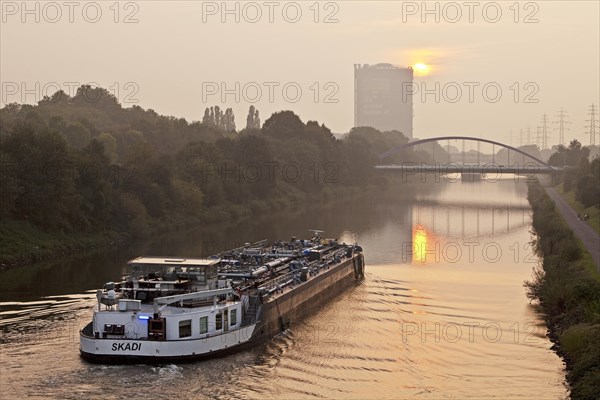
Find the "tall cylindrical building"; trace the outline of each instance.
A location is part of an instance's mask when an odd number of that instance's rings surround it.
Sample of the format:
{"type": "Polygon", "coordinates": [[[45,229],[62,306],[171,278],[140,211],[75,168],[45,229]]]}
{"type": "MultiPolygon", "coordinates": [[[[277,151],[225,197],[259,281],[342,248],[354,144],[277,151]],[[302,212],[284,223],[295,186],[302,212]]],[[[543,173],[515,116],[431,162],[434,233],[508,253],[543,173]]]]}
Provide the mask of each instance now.
{"type": "Polygon", "coordinates": [[[409,139],[413,137],[413,68],[404,68],[395,66],[391,64],[378,64],[374,65],[362,64],[354,64],[355,90],[355,114],[354,127],[369,126],[382,131],[399,130],[409,139]]]}

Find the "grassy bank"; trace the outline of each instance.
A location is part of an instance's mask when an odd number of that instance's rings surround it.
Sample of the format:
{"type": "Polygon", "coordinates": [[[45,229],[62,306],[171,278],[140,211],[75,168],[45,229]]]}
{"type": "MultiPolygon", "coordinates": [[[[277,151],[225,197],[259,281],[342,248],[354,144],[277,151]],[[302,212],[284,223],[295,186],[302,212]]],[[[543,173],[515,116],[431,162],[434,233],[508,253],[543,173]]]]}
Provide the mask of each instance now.
{"type": "Polygon", "coordinates": [[[134,230],[124,231],[117,228],[88,233],[74,232],[70,233],[51,231],[44,231],[26,221],[2,220],[0,224],[0,270],[17,267],[41,261],[51,260],[75,254],[81,255],[112,246],[116,243],[147,238],[166,232],[190,228],[198,225],[238,221],[251,217],[269,214],[274,212],[298,209],[307,204],[321,204],[351,200],[365,193],[365,188],[347,187],[340,185],[332,185],[318,193],[307,194],[293,188],[288,188],[263,201],[254,200],[242,205],[231,203],[225,203],[219,206],[209,208],[199,217],[191,217],[173,213],[159,219],[148,219],[142,224],[136,226],[134,230]]]}
{"type": "Polygon", "coordinates": [[[116,232],[109,231],[85,234],[77,233],[45,232],[26,221],[3,220],[0,224],[0,270],[12,267],[45,260],[63,257],[84,252],[89,252],[109,246],[124,238],[116,232]]]}
{"type": "Polygon", "coordinates": [[[561,195],[571,206],[574,209],[581,215],[589,214],[589,218],[587,222],[596,232],[600,233],[600,210],[595,206],[593,206],[586,208],[580,202],[576,200],[574,192],[565,192],[562,183],[555,188],[561,195]]]}
{"type": "Polygon", "coordinates": [[[551,338],[555,343],[557,352],[565,359],[568,371],[567,378],[571,386],[571,398],[575,400],[597,400],[600,395],[600,277],[590,256],[556,210],[554,204],[538,182],[529,183],[528,199],[533,209],[533,226],[536,236],[534,243],[536,250],[542,259],[542,265],[534,270],[532,280],[525,283],[530,299],[539,301],[545,312],[551,338]]]}

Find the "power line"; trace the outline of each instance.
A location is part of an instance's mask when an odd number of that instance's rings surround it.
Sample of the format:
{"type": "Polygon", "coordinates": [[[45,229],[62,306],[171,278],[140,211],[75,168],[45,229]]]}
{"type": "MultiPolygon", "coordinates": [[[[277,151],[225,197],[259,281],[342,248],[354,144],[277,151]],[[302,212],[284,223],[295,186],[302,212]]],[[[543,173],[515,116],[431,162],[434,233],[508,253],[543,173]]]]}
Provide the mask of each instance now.
{"type": "Polygon", "coordinates": [[[523,130],[521,127],[519,135],[519,147],[522,147],[524,144],[524,139],[523,130]]]}
{"type": "Polygon", "coordinates": [[[548,116],[547,114],[543,114],[542,118],[541,137],[541,149],[547,149],[548,147],[548,116]]]}
{"type": "Polygon", "coordinates": [[[597,110],[595,105],[593,103],[588,111],[588,115],[590,115],[590,119],[585,121],[590,123],[591,124],[585,127],[590,129],[589,130],[586,134],[590,135],[590,146],[595,146],[595,136],[598,134],[597,129],[599,121],[596,118],[596,114],[597,110]]]}
{"type": "Polygon", "coordinates": [[[542,149],[543,139],[542,126],[537,126],[536,129],[536,146],[540,149],[542,149]]]}
{"type": "Polygon", "coordinates": [[[570,124],[571,122],[565,120],[566,116],[567,118],[569,114],[564,111],[563,107],[561,107],[560,111],[557,112],[557,117],[558,115],[559,120],[553,123],[558,124],[559,138],[559,145],[565,145],[565,140],[564,136],[565,130],[569,131],[569,128],[565,127],[566,124],[570,124]]]}

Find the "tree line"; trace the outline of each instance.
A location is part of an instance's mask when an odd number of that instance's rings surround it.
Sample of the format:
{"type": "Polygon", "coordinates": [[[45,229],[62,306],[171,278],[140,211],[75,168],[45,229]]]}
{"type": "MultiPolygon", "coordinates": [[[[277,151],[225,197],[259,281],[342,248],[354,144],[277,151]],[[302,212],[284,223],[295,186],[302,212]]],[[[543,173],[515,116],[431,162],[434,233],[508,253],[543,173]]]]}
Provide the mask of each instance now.
{"type": "Polygon", "coordinates": [[[577,200],[587,208],[594,206],[600,208],[600,157],[596,157],[590,162],[589,158],[591,149],[587,146],[583,146],[578,140],[572,140],[568,146],[559,145],[556,152],[550,156],[548,163],[553,166],[565,168],[565,172],[562,177],[563,188],[565,192],[574,192],[577,200]]]}
{"type": "MultiPolygon", "coordinates": [[[[371,128],[354,128],[340,141],[326,126],[315,121],[304,122],[291,111],[276,112],[261,125],[259,111],[250,106],[245,129],[236,132],[234,112],[216,107],[206,108],[202,122],[160,115],[152,110],[139,107],[123,108],[112,94],[105,89],[82,86],[72,98],[63,92],[44,98],[35,105],[8,104],[0,110],[0,154],[2,193],[0,216],[3,220],[24,221],[47,232],[91,232],[102,230],[143,234],[164,225],[220,220],[290,207],[313,198],[332,198],[342,191],[377,183],[379,178],[372,169],[378,154],[408,141],[399,131],[380,132],[371,128]]],[[[396,161],[428,156],[405,150],[391,158],[396,161]]]]}

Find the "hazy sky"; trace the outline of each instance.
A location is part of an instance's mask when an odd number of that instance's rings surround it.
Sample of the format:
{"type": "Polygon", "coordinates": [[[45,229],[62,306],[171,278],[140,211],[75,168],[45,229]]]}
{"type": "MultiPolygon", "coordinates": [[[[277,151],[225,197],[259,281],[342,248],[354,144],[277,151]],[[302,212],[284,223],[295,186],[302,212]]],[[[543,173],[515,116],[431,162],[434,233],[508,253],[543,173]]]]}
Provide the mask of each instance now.
{"type": "MultiPolygon", "coordinates": [[[[417,77],[414,111],[415,137],[461,134],[493,138],[517,145],[519,128],[535,130],[545,112],[553,122],[562,105],[571,117],[567,139],[575,137],[589,144],[587,136],[582,134],[590,103],[600,103],[600,1],[477,2],[325,1],[221,2],[181,1],[87,2],[2,2],[0,79],[2,83],[2,102],[34,102],[58,86],[69,92],[69,82],[96,83],[113,91],[126,108],[136,103],[164,114],[199,121],[206,106],[233,107],[238,128],[243,128],[250,103],[259,108],[263,122],[274,110],[291,109],[304,120],[319,120],[338,133],[347,132],[353,125],[353,64],[386,62],[406,66],[421,62],[432,66],[428,75],[417,77]],[[221,96],[222,83],[229,90],[223,103],[221,96]],[[23,92],[22,84],[33,93],[23,92]],[[430,91],[423,99],[422,90],[430,91]]],[[[552,129],[549,144],[556,144],[559,134],[552,129]]]]}

